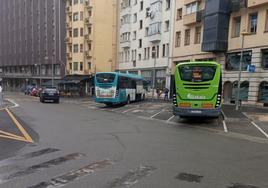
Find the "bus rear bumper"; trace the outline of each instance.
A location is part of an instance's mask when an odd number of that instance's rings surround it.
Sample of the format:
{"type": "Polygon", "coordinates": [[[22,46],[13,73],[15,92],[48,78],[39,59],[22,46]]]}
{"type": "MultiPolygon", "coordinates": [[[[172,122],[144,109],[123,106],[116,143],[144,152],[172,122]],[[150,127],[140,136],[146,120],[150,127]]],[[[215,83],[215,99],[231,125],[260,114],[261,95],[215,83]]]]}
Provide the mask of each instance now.
{"type": "Polygon", "coordinates": [[[95,102],[99,103],[110,104],[120,104],[120,100],[117,98],[95,98],[95,102]]]}
{"type": "Polygon", "coordinates": [[[177,107],[173,106],[173,114],[176,116],[193,117],[219,117],[221,113],[221,109],[220,108],[210,109],[190,109],[177,107]]]}

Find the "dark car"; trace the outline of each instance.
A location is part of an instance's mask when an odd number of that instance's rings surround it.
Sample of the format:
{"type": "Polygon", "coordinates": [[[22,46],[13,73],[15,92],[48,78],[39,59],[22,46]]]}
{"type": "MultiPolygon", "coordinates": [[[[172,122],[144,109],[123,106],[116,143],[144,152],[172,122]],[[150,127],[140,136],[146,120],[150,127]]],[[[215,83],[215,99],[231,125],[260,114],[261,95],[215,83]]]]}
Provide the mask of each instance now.
{"type": "Polygon", "coordinates": [[[55,103],[59,103],[60,101],[60,94],[58,89],[54,88],[47,88],[43,89],[39,96],[40,98],[40,102],[44,103],[47,100],[53,101],[55,103]]]}
{"type": "Polygon", "coordinates": [[[30,95],[32,90],[34,87],[34,85],[27,85],[24,89],[25,96],[26,95],[30,95]]]}

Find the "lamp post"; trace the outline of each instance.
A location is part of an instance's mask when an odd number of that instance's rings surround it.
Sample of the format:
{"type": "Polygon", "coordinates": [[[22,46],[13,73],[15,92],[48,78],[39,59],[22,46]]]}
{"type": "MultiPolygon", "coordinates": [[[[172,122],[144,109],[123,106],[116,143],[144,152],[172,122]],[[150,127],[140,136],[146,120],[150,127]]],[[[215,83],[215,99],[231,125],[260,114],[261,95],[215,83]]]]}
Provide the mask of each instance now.
{"type": "Polygon", "coordinates": [[[155,81],[156,77],[155,73],[156,61],[156,50],[155,48],[152,52],[152,53],[154,56],[154,60],[153,73],[153,77],[151,78],[153,78],[152,82],[153,80],[152,85],[153,89],[152,94],[152,99],[154,99],[155,87],[155,81]]]}
{"type": "Polygon", "coordinates": [[[250,35],[251,34],[247,32],[243,32],[241,33],[242,37],[241,52],[239,66],[238,82],[237,90],[236,103],[236,110],[239,110],[240,106],[240,94],[241,78],[242,68],[243,60],[244,44],[244,39],[246,35],[250,35]]]}

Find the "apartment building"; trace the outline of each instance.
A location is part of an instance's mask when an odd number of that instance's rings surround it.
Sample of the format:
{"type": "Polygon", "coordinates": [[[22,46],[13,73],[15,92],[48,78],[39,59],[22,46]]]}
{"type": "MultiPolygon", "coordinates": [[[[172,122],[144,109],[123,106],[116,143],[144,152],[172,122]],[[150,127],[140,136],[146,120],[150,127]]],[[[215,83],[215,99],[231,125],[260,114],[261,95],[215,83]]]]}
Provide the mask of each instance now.
{"type": "Polygon", "coordinates": [[[172,58],[173,60],[173,67],[180,62],[198,60],[204,61],[209,60],[215,60],[222,64],[223,78],[224,102],[234,102],[237,90],[241,52],[243,51],[243,56],[241,86],[241,99],[244,103],[251,104],[264,104],[268,103],[268,86],[267,82],[268,76],[267,66],[268,60],[268,1],[266,0],[213,0],[183,0],[185,1],[177,0],[175,5],[176,9],[176,14],[174,18],[174,32],[173,36],[174,42],[172,58]]]}
{"type": "Polygon", "coordinates": [[[66,57],[67,59],[66,74],[70,76],[74,75],[79,76],[90,76],[97,72],[114,71],[116,67],[117,47],[117,0],[66,0],[66,57]]]}
{"type": "Polygon", "coordinates": [[[65,45],[64,41],[65,33],[65,0],[0,0],[0,53],[0,77],[5,90],[17,90],[26,85],[29,84],[43,85],[52,80],[59,80],[64,75],[65,63],[65,45]]]}
{"type": "Polygon", "coordinates": [[[173,0],[120,0],[120,4],[119,17],[120,21],[119,36],[119,46],[118,69],[121,72],[127,72],[142,75],[157,88],[162,89],[170,86],[171,67],[172,63],[170,59],[171,52],[170,48],[172,40],[172,28],[173,24],[171,22],[172,14],[173,0]]]}

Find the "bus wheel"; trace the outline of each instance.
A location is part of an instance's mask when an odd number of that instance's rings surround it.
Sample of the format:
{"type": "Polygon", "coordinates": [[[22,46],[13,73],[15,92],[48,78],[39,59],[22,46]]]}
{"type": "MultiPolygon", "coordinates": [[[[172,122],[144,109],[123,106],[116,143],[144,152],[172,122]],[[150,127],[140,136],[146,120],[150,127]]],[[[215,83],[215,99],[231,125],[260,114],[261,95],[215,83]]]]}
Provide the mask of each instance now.
{"type": "Polygon", "coordinates": [[[130,96],[128,95],[127,99],[126,104],[130,104],[130,96]]]}

